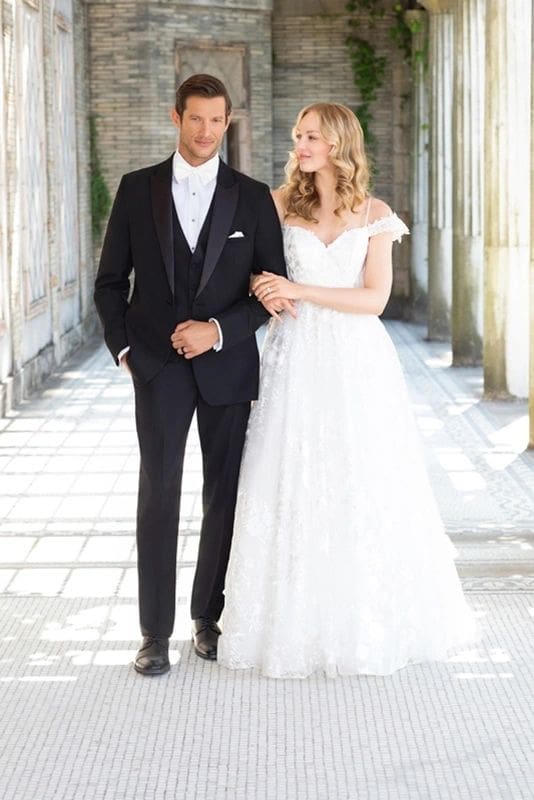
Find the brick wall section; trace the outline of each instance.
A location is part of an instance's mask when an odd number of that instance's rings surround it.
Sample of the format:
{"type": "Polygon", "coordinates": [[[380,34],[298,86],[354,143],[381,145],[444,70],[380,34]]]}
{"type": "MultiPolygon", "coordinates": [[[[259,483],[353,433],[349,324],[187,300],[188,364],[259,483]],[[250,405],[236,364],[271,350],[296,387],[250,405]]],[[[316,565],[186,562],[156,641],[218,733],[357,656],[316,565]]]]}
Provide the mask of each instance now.
{"type": "Polygon", "coordinates": [[[93,256],[93,246],[91,220],[90,171],[90,149],[89,126],[90,104],[90,83],[88,78],[90,71],[88,39],[87,13],[86,4],[81,0],[76,0],[74,7],[74,52],[75,84],[77,173],[79,218],[78,225],[80,248],[80,303],[83,334],[84,340],[96,330],[96,314],[93,301],[93,288],[95,273],[95,260],[93,256]]]}
{"type": "Polygon", "coordinates": [[[102,165],[111,193],[115,191],[119,178],[124,172],[162,160],[172,152],[176,143],[176,132],[169,119],[169,110],[173,103],[176,86],[175,53],[177,42],[207,45],[245,44],[248,48],[249,95],[251,126],[251,173],[254,177],[272,183],[272,136],[271,15],[265,3],[248,3],[246,8],[237,9],[231,4],[184,4],[179,2],[143,3],[130,0],[91,0],[88,4],[90,35],[92,109],[97,118],[102,165]]]}
{"type": "MultiPolygon", "coordinates": [[[[299,11],[303,4],[278,3],[273,20],[274,86],[273,104],[274,112],[274,168],[275,184],[283,181],[283,169],[291,143],[290,132],[299,108],[316,101],[340,102],[355,108],[360,100],[354,84],[345,40],[349,29],[347,15],[339,13],[293,16],[293,8],[299,11]]],[[[410,226],[409,197],[409,106],[410,75],[401,55],[391,43],[388,32],[391,20],[387,17],[374,28],[373,38],[379,52],[387,55],[386,79],[373,108],[373,131],[377,141],[375,152],[376,172],[373,193],[388,202],[410,226]]],[[[387,312],[391,316],[402,316],[405,299],[409,293],[409,238],[394,247],[394,288],[387,312]]]]}

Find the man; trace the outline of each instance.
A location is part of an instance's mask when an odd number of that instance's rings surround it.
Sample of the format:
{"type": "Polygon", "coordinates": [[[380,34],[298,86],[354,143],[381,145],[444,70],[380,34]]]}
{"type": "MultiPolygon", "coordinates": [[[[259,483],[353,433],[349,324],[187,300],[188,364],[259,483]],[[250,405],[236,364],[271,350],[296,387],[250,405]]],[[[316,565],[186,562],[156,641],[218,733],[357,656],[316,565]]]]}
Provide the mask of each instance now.
{"type": "Polygon", "coordinates": [[[230,549],[238,475],[251,400],[257,397],[259,364],[254,332],[269,317],[267,312],[249,292],[250,274],[264,270],[285,274],[280,224],[267,186],[228,167],[217,154],[230,121],[231,102],[225,87],[216,77],[201,74],[190,77],[178,88],[172,118],[179,133],[178,150],[162,163],[125,175],[120,182],[106,233],[95,288],[95,302],[104,327],[105,340],[116,362],[125,364],[131,373],[135,390],[136,421],[140,452],[137,535],[140,620],[143,639],[133,667],[144,675],[162,674],[169,669],[168,644],[174,625],[177,539],[182,471],[187,433],[196,410],[203,460],[203,512],[198,559],[191,598],[192,634],[195,652],[202,658],[215,660],[220,629],[216,623],[222,611],[224,580],[230,549]],[[136,280],[129,300],[129,275],[134,269],[136,280]]]}

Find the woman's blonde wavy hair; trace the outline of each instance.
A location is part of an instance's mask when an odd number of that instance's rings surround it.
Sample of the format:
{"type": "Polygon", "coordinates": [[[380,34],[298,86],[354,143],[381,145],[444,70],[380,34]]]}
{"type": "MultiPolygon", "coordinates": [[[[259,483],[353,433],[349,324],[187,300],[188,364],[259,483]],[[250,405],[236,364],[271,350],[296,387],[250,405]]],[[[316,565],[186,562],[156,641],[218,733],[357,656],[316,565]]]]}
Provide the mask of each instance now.
{"type": "MultiPolygon", "coordinates": [[[[320,121],[320,133],[326,142],[332,145],[330,156],[337,175],[336,192],[340,203],[334,211],[338,217],[345,210],[354,211],[368,195],[370,172],[364,145],[364,140],[362,128],[355,114],[345,105],[334,103],[314,103],[303,108],[298,115],[292,133],[293,141],[304,117],[311,112],[317,113],[320,121]]],[[[313,173],[305,173],[300,170],[297,156],[293,149],[285,168],[286,181],[281,187],[286,217],[295,215],[311,222],[318,222],[313,214],[320,204],[313,173]]]]}

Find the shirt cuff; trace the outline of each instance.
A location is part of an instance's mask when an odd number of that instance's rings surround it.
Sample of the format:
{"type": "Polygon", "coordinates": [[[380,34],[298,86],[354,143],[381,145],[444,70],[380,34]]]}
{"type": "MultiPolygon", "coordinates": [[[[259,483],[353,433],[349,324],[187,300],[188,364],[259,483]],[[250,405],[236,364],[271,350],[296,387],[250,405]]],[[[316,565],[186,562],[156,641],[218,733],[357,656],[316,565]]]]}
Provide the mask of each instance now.
{"type": "Polygon", "coordinates": [[[207,321],[215,323],[218,331],[219,338],[217,342],[213,346],[213,350],[217,352],[221,351],[223,346],[223,337],[222,330],[220,324],[217,319],[211,318],[207,321]]]}
{"type": "Polygon", "coordinates": [[[123,348],[118,354],[117,358],[118,364],[120,367],[123,358],[130,350],[130,346],[126,346],[128,347],[123,348]]]}

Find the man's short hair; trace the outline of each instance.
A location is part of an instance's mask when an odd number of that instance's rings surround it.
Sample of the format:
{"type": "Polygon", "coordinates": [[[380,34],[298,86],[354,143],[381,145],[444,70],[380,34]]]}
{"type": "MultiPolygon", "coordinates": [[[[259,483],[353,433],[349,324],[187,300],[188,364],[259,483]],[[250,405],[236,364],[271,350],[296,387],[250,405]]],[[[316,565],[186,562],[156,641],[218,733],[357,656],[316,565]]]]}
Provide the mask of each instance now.
{"type": "Polygon", "coordinates": [[[184,81],[178,88],[176,92],[176,97],[175,110],[181,118],[186,107],[187,98],[193,96],[208,98],[223,97],[225,101],[227,119],[232,109],[231,99],[225,86],[218,78],[208,74],[194,74],[184,81]]]}

